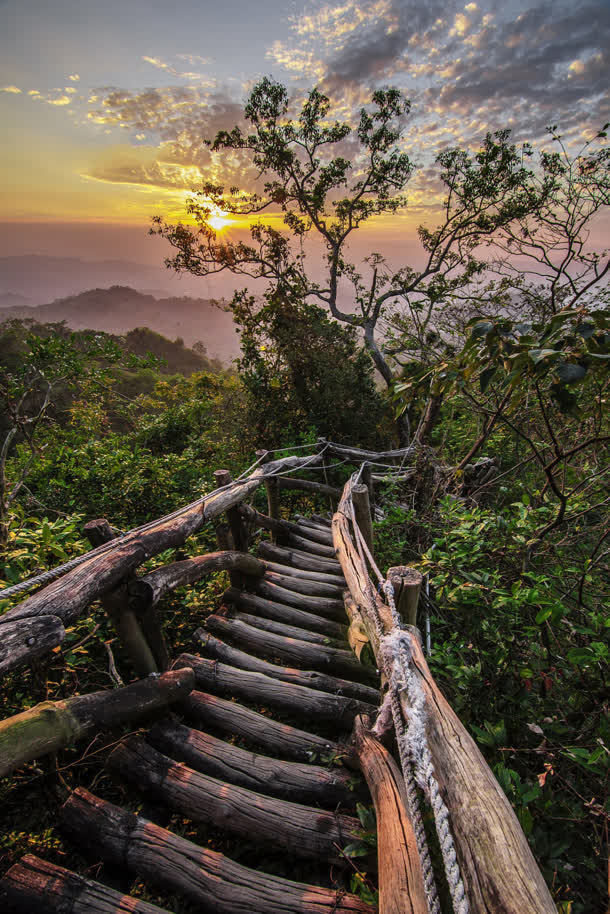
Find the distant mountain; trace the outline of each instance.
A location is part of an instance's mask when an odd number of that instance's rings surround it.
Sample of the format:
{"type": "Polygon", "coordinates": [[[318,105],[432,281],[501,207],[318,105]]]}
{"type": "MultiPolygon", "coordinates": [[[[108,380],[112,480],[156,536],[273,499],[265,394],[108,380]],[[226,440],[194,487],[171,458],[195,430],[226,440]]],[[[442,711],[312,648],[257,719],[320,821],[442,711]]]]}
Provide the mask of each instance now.
{"type": "Polygon", "coordinates": [[[186,297],[156,298],[127,286],[114,285],[109,288],[96,288],[46,304],[30,307],[22,305],[3,309],[0,318],[4,320],[11,318],[29,318],[42,323],[65,321],[74,330],[96,329],[111,333],[123,334],[138,327],[147,327],[170,339],[181,338],[189,348],[197,341],[203,342],[210,357],[229,363],[239,352],[239,339],[234,327],[231,315],[221,310],[206,299],[186,297]]]}
{"type": "Polygon", "coordinates": [[[0,309],[13,307],[28,306],[35,304],[32,300],[20,294],[11,292],[7,292],[5,293],[0,293],[0,309]]]}

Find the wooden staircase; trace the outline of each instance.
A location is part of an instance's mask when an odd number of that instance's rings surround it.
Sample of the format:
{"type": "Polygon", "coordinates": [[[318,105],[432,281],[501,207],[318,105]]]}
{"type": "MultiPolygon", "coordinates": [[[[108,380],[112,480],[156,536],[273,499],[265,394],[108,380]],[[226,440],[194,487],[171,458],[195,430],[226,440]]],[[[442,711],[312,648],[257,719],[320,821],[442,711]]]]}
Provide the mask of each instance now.
{"type": "MultiPolygon", "coordinates": [[[[349,648],[342,595],[346,584],[333,551],[329,520],[318,516],[291,524],[286,546],[261,543],[258,554],[267,567],[264,576],[244,588],[234,585],[225,593],[222,606],[195,635],[198,653],[178,656],[172,669],[192,668],[197,686],[176,713],[160,721],[142,735],[127,738],[108,756],[107,767],[139,794],[155,813],[154,822],[119,807],[79,787],[62,807],[61,817],[66,836],[92,859],[125,872],[124,886],[137,879],[195,905],[192,909],[229,914],[338,914],[342,912],[373,912],[374,908],[346,890],[352,866],[342,849],[360,838],[361,825],[354,812],[357,799],[370,803],[366,785],[346,765],[346,745],[357,714],[375,714],[379,696],[377,671],[359,663],[349,648]],[[313,885],[253,869],[171,832],[172,815],[196,823],[203,823],[234,839],[257,844],[273,859],[283,859],[283,870],[314,872],[322,885],[313,885]]],[[[10,912],[64,912],[106,914],[125,911],[149,914],[163,909],[29,855],[11,868],[0,884],[0,910],[10,912]]],[[[376,856],[358,859],[359,867],[369,871],[376,868],[376,856]]]]}

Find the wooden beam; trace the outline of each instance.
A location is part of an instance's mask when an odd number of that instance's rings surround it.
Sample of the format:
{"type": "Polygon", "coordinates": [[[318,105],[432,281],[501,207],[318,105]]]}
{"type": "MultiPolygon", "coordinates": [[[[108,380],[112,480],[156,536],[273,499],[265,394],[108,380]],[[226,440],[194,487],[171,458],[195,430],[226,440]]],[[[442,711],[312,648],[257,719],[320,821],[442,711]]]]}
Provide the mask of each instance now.
{"type": "Polygon", "coordinates": [[[0,675],[4,675],[14,670],[29,664],[35,659],[49,652],[62,643],[65,636],[65,629],[61,619],[55,616],[44,616],[39,618],[19,619],[5,624],[0,631],[0,675]]]}
{"type": "Polygon", "coordinates": [[[159,711],[166,711],[169,706],[185,698],[194,687],[194,674],[190,668],[181,668],[154,678],[150,677],[116,690],[102,691],[55,702],[43,702],[0,723],[0,778],[5,776],[26,762],[66,747],[100,730],[112,729],[130,721],[139,721],[159,711]]]}
{"type": "Polygon", "coordinates": [[[393,585],[395,602],[398,611],[406,623],[415,626],[417,622],[417,612],[423,577],[419,571],[407,566],[395,566],[388,569],[387,580],[393,585]]]}

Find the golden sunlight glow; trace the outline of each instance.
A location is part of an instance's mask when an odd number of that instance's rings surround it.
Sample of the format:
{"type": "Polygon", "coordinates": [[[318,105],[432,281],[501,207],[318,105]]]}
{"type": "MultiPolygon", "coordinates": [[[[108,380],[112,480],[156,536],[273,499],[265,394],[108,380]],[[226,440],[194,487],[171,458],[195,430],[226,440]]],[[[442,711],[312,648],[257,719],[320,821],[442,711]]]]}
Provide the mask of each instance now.
{"type": "Polygon", "coordinates": [[[219,232],[231,224],[233,220],[229,219],[226,213],[217,207],[208,220],[208,223],[214,231],[219,232]]]}

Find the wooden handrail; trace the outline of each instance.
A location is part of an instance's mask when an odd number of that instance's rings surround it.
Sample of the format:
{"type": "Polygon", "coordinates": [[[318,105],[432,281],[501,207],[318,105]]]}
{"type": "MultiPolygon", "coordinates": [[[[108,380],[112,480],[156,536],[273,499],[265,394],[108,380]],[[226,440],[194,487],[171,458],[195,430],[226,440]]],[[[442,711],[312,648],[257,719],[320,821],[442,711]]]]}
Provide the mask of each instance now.
{"type": "MultiPolygon", "coordinates": [[[[450,815],[451,827],[461,873],[472,914],[524,914],[556,914],[556,908],[513,809],[472,738],[446,700],[432,677],[422,651],[417,630],[407,627],[414,673],[422,687],[426,700],[426,734],[440,791],[450,815]]],[[[380,640],[376,618],[380,622],[382,635],[389,635],[394,627],[390,609],[383,601],[370,581],[368,570],[352,538],[350,504],[352,480],[346,485],[332,524],[334,545],[351,595],[361,615],[378,664],[382,664],[380,640]]],[[[400,698],[405,720],[409,719],[409,705],[405,694],[401,691],[400,698]]]]}

